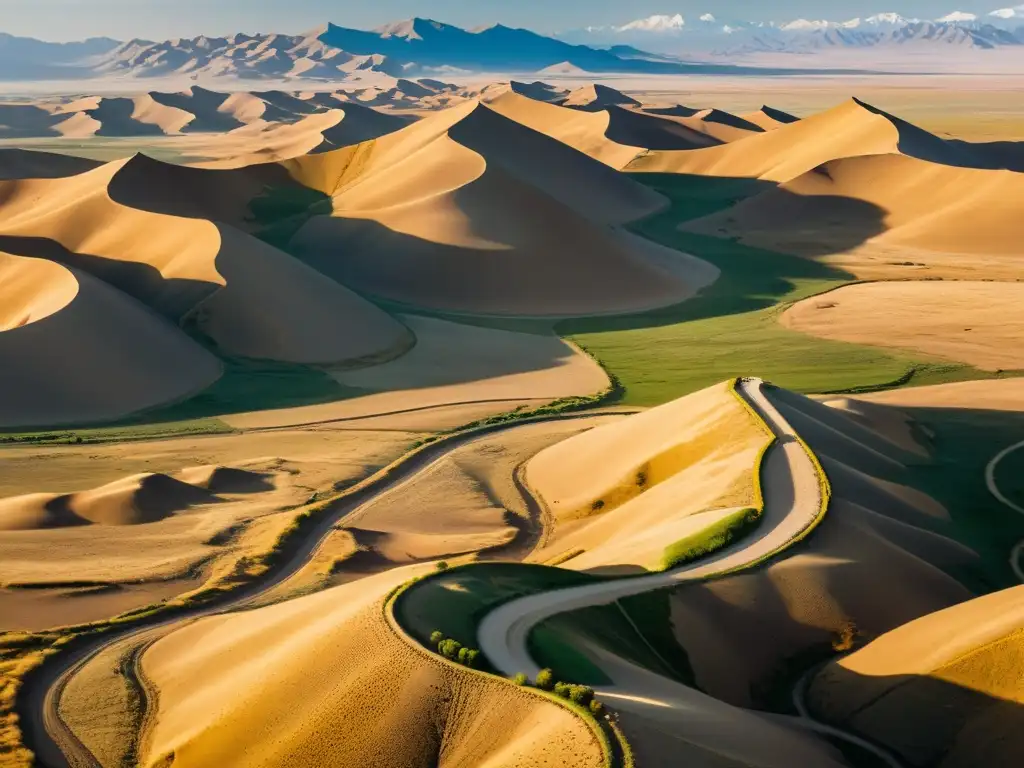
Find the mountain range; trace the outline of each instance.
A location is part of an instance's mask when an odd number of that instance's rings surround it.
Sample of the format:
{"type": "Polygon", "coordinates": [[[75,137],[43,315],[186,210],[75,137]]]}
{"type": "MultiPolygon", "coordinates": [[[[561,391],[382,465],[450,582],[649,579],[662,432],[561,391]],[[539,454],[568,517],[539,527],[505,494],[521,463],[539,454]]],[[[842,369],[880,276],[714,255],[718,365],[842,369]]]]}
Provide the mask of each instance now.
{"type": "Polygon", "coordinates": [[[8,36],[0,40],[0,80],[77,79],[118,76],[144,78],[186,76],[196,80],[221,77],[247,79],[295,78],[329,80],[359,79],[372,72],[398,77],[481,72],[576,72],[666,74],[712,71],[721,67],[701,67],[676,59],[654,56],[632,48],[599,49],[500,25],[471,30],[427,19],[415,18],[366,31],[329,24],[300,35],[240,33],[225,37],[204,36],[157,41],[138,39],[121,42],[105,38],[64,45],[8,36]]]}
{"type": "Polygon", "coordinates": [[[764,51],[804,53],[827,48],[869,48],[879,46],[898,46],[931,47],[946,51],[950,47],[986,50],[1010,46],[1024,46],[1024,5],[995,10],[981,15],[956,10],[935,19],[908,18],[892,11],[844,20],[808,19],[756,22],[722,18],[711,13],[686,18],[681,14],[652,16],[631,21],[618,26],[593,26],[559,33],[559,39],[598,47],[633,46],[660,53],[711,53],[734,54],[764,51]]]}

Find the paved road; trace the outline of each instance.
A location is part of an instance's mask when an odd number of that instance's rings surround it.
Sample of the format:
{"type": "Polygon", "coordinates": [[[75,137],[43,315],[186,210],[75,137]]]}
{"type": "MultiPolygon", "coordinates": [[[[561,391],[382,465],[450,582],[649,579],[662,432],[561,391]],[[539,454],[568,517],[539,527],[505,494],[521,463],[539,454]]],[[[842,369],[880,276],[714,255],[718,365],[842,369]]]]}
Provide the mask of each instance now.
{"type": "Polygon", "coordinates": [[[765,509],[762,521],[754,533],[741,541],[703,560],[666,572],[541,593],[509,602],[488,614],[479,626],[478,639],[481,650],[494,665],[505,674],[525,673],[532,678],[541,670],[528,653],[527,639],[534,626],[554,615],[586,606],[610,603],[627,596],[684,583],[705,580],[731,570],[743,568],[784,550],[792,540],[818,520],[822,499],[816,468],[796,437],[795,431],[766,397],[760,380],[751,379],[741,382],[739,392],[764,418],[778,439],[765,458],[764,476],[765,509]]]}
{"type": "Polygon", "coordinates": [[[60,696],[68,680],[99,652],[113,644],[157,629],[238,608],[281,584],[300,570],[312,557],[337,525],[355,522],[369,504],[403,486],[447,457],[452,451],[491,435],[544,421],[592,418],[594,413],[582,412],[517,423],[496,425],[468,433],[450,436],[427,446],[392,470],[382,470],[367,480],[324,515],[289,556],[257,581],[230,594],[226,599],[168,617],[158,617],[98,637],[84,646],[49,659],[27,679],[18,697],[17,709],[26,746],[35,753],[39,768],[94,768],[99,764],[86,746],[81,743],[59,715],[60,696]]]}

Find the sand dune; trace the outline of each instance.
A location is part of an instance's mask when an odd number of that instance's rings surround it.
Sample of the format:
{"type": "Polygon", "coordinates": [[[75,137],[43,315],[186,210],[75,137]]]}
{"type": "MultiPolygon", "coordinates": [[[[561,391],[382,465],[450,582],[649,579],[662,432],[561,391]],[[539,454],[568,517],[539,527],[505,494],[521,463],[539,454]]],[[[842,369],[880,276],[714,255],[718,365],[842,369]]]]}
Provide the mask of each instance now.
{"type": "Polygon", "coordinates": [[[739,115],[744,120],[760,127],[766,131],[775,129],[782,126],[799,121],[800,118],[780,110],[765,105],[755,112],[739,115]]]}
{"type": "Polygon", "coordinates": [[[179,330],[144,307],[87,274],[46,261],[0,253],[0,305],[3,309],[0,336],[0,425],[7,427],[47,426],[112,420],[197,393],[219,379],[222,364],[179,330]]]}
{"type": "Polygon", "coordinates": [[[960,382],[938,385],[903,388],[886,392],[859,395],[857,399],[900,407],[971,409],[981,407],[995,411],[1024,411],[1024,378],[1009,378],[996,380],[960,382]]]}
{"type": "Polygon", "coordinates": [[[159,691],[157,719],[141,763],[146,766],[161,766],[172,752],[174,763],[184,768],[228,762],[240,766],[343,766],[361,764],[414,767],[467,765],[506,768],[522,765],[577,768],[603,765],[601,753],[585,723],[560,707],[503,681],[482,677],[436,662],[396,637],[386,622],[379,604],[389,590],[413,574],[400,569],[323,592],[254,611],[203,619],[160,640],[143,657],[143,670],[159,691]],[[197,721],[197,709],[211,714],[197,721]]]}
{"type": "Polygon", "coordinates": [[[640,102],[616,89],[597,83],[583,86],[570,92],[562,102],[563,106],[590,111],[598,111],[610,106],[640,106],[640,102]]]}
{"type": "Polygon", "coordinates": [[[784,312],[779,320],[788,328],[823,338],[911,350],[971,365],[988,371],[1024,369],[1024,347],[1019,343],[1024,336],[1024,317],[1020,310],[1024,295],[1024,283],[948,281],[901,282],[894,281],[852,285],[798,303],[784,312]]]}
{"type": "MultiPolygon", "coordinates": [[[[975,254],[991,258],[1017,256],[1024,225],[1014,202],[1024,194],[1024,175],[1014,172],[953,167],[899,155],[876,155],[833,160],[778,187],[742,202],[728,210],[686,225],[689,230],[711,235],[737,237],[752,244],[810,256],[841,252],[865,244],[884,250],[894,259],[901,248],[921,268],[931,262],[926,253],[975,254]]],[[[949,269],[944,262],[934,262],[937,268],[949,269]]],[[[1015,260],[1006,258],[1008,269],[1015,260]]]]}
{"type": "Polygon", "coordinates": [[[594,160],[506,118],[483,105],[470,104],[427,119],[372,143],[305,158],[287,164],[296,180],[334,196],[334,215],[312,218],[291,243],[309,263],[342,282],[368,293],[412,304],[485,314],[567,315],[649,307],[680,300],[715,277],[714,269],[679,254],[645,244],[641,249],[633,237],[607,228],[658,209],[660,197],[594,160]]]}
{"type": "Polygon", "coordinates": [[[885,471],[889,477],[905,477],[904,462],[920,462],[920,457],[875,434],[843,413],[784,390],[768,390],[773,403],[820,457],[833,485],[833,500],[823,522],[796,550],[758,570],[672,592],[672,623],[678,640],[686,650],[701,690],[731,703],[745,706],[763,696],[789,659],[812,648],[827,648],[852,627],[863,638],[872,638],[924,615],[971,598],[969,591],[947,574],[949,570],[975,567],[977,556],[970,550],[942,534],[944,524],[926,511],[935,501],[870,473],[885,471]]]}
{"type": "Polygon", "coordinates": [[[40,178],[60,178],[74,175],[97,168],[101,163],[95,161],[69,155],[56,154],[11,148],[0,148],[0,180],[40,178]]]}
{"type": "Polygon", "coordinates": [[[408,347],[410,338],[407,330],[380,310],[337,283],[282,252],[226,224],[148,212],[131,207],[139,196],[139,206],[183,213],[237,217],[258,183],[244,174],[211,175],[210,171],[180,169],[143,158],[115,162],[69,179],[8,182],[0,186],[0,239],[28,254],[44,256],[86,270],[175,321],[188,320],[229,354],[302,363],[334,363],[395,354],[408,347]],[[160,191],[148,187],[147,182],[156,172],[167,182],[160,191]]]}
{"type": "Polygon", "coordinates": [[[712,524],[716,511],[747,506],[753,503],[752,473],[757,453],[769,438],[724,384],[564,441],[544,451],[528,463],[526,479],[548,506],[555,529],[536,556],[538,562],[576,548],[586,551],[564,565],[576,570],[628,565],[657,569],[665,547],[712,524]]]}
{"type": "Polygon", "coordinates": [[[911,764],[955,768],[980,765],[1013,766],[1024,748],[1021,726],[1024,720],[1024,685],[1020,673],[1024,652],[1024,586],[975,599],[921,618],[888,633],[853,654],[826,667],[811,684],[807,701],[818,716],[859,732],[895,750],[911,764]]]}
{"type": "Polygon", "coordinates": [[[184,483],[215,493],[239,494],[260,492],[274,488],[273,476],[269,474],[232,467],[216,465],[206,465],[182,470],[178,476],[184,483]]]}
{"type": "Polygon", "coordinates": [[[89,491],[60,495],[39,494],[0,500],[0,530],[28,530],[89,524],[114,526],[153,523],[193,506],[214,503],[221,499],[203,489],[161,473],[147,473],[128,477],[89,491]]]}
{"type": "Polygon", "coordinates": [[[646,149],[673,150],[690,149],[718,144],[714,138],[671,119],[613,106],[594,112],[577,110],[533,100],[515,92],[509,91],[487,101],[488,106],[509,118],[556,139],[614,168],[623,168],[646,149]]]}

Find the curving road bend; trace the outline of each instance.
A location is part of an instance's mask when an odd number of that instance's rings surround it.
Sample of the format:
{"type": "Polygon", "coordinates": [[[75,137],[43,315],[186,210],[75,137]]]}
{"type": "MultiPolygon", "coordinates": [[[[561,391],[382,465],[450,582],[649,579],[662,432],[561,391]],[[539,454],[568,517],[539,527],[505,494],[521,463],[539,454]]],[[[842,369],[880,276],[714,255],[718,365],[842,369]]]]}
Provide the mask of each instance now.
{"type": "MultiPolygon", "coordinates": [[[[535,626],[551,616],[587,606],[610,603],[637,593],[708,579],[756,564],[785,550],[796,537],[817,523],[823,502],[815,464],[798,439],[797,433],[764,394],[764,382],[758,379],[741,380],[738,392],[764,419],[778,439],[766,455],[763,471],[764,517],[755,533],[710,557],[667,572],[542,593],[509,602],[486,615],[478,630],[479,647],[491,662],[506,675],[524,673],[533,679],[540,669],[528,652],[528,636],[535,626]]],[[[685,712],[698,731],[713,721],[717,709],[728,705],[678,684],[626,664],[616,658],[607,658],[608,666],[627,670],[623,678],[637,681],[637,686],[613,685],[594,688],[601,697],[631,709],[646,710],[649,715],[670,708],[685,712]]],[[[904,768],[894,755],[858,736],[814,720],[803,703],[804,677],[793,692],[800,718],[791,720],[794,724],[848,742],[873,753],[891,768],[904,768]]],[[[809,765],[822,756],[805,755],[809,765]]],[[[756,721],[749,722],[750,727],[758,728],[756,721]]]]}
{"type": "Polygon", "coordinates": [[[497,433],[543,422],[593,418],[594,413],[582,412],[540,418],[516,423],[494,425],[449,437],[428,445],[396,467],[380,470],[343,498],[321,519],[289,556],[261,578],[233,592],[223,600],[166,617],[156,616],[150,620],[99,636],[78,649],[53,656],[27,678],[18,696],[17,707],[25,745],[36,754],[36,765],[42,768],[93,768],[99,764],[95,757],[66,724],[59,714],[60,696],[71,677],[102,650],[116,643],[134,638],[143,641],[143,635],[162,628],[239,608],[284,582],[300,570],[315,554],[323,542],[339,524],[349,524],[359,518],[369,504],[405,485],[430,469],[454,450],[497,433]]]}
{"type": "Polygon", "coordinates": [[[690,582],[706,580],[730,571],[744,568],[784,550],[791,541],[818,521],[822,500],[816,467],[797,438],[795,431],[764,394],[762,381],[758,379],[742,380],[737,391],[761,414],[778,439],[766,455],[763,473],[765,508],[762,522],[753,534],[707,558],[666,572],[541,593],[509,602],[488,614],[479,626],[478,639],[481,650],[498,669],[509,676],[523,672],[532,678],[541,670],[528,653],[527,640],[532,628],[551,616],[591,605],[606,604],[631,595],[690,582]]]}
{"type": "MultiPolygon", "coordinates": [[[[1006,506],[1024,516],[1024,507],[1007,497],[998,487],[995,476],[999,464],[1010,455],[1020,450],[1024,450],[1024,440],[1001,451],[986,465],[985,476],[986,484],[989,491],[994,497],[1006,506]]],[[[1024,584],[1024,540],[1016,544],[1010,555],[1010,565],[1019,581],[1024,584]]]]}

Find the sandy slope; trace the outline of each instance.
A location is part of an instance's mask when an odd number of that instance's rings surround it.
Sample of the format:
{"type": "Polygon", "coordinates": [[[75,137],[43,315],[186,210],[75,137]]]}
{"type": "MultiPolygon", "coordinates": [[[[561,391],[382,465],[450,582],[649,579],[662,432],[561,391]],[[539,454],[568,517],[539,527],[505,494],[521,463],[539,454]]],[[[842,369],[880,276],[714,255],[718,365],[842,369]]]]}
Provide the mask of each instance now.
{"type": "Polygon", "coordinates": [[[142,765],[159,766],[172,752],[175,765],[185,766],[227,762],[241,766],[347,766],[355,764],[382,766],[478,766],[492,768],[526,766],[601,766],[600,751],[585,723],[556,705],[500,681],[477,676],[433,661],[398,638],[385,621],[380,602],[389,590],[413,574],[400,570],[257,611],[203,619],[160,640],[143,656],[143,669],[159,691],[159,713],[142,765]],[[196,711],[209,713],[197,721],[196,711]]]}
{"type": "Polygon", "coordinates": [[[357,432],[285,430],[274,432],[143,441],[82,446],[26,446],[2,448],[0,458],[6,470],[0,477],[0,508],[12,497],[34,494],[67,496],[78,501],[84,485],[104,486],[110,492],[102,502],[109,509],[132,515],[132,494],[114,494],[130,476],[156,473],[187,483],[208,499],[212,492],[220,502],[180,511],[144,525],[80,525],[64,528],[7,532],[0,536],[0,583],[34,584],[34,589],[0,589],[0,629],[36,629],[100,619],[191,590],[222,563],[270,545],[292,514],[279,512],[305,503],[313,491],[356,482],[401,455],[420,435],[406,432],[361,430],[357,432]],[[46,583],[84,581],[112,584],[106,589],[43,588],[46,583]]]}
{"type": "Polygon", "coordinates": [[[950,768],[980,765],[1015,766],[1024,747],[1021,725],[1024,720],[1024,678],[1020,675],[1024,658],[1024,586],[988,595],[924,617],[896,629],[853,654],[828,666],[814,680],[809,691],[809,703],[819,716],[851,728],[895,749],[912,764],[927,764],[950,768]]]}
{"type": "Polygon", "coordinates": [[[409,333],[386,314],[337,283],[282,252],[230,226],[199,218],[184,218],[151,212],[157,210],[209,215],[237,213],[256,182],[230,173],[215,184],[207,182],[208,171],[173,169],[148,159],[117,161],[68,179],[13,181],[0,185],[0,234],[16,238],[19,251],[65,262],[106,281],[178,323],[187,316],[226,353],[302,363],[329,363],[395,353],[408,346],[409,333]],[[150,186],[154,177],[170,180],[161,194],[150,186]],[[236,202],[216,202],[215,193],[237,194],[236,202]],[[195,209],[177,201],[195,191],[195,209]]]}
{"type": "Polygon", "coordinates": [[[757,111],[741,115],[742,119],[758,126],[767,131],[798,121],[800,119],[793,115],[766,105],[764,105],[757,111]]]}
{"type": "MultiPolygon", "coordinates": [[[[745,565],[783,545],[817,518],[820,500],[814,467],[798,443],[786,437],[793,432],[782,416],[764,397],[757,382],[748,382],[742,389],[781,437],[783,442],[769,452],[765,482],[766,504],[764,520],[758,530],[735,545],[694,564],[660,574],[548,592],[508,602],[484,617],[479,629],[480,647],[493,663],[510,674],[520,670],[534,675],[539,671],[525,645],[531,628],[551,615],[593,604],[602,604],[627,595],[701,579],[720,571],[745,565]]],[[[631,727],[644,734],[644,745],[659,762],[678,759],[680,751],[749,766],[782,766],[795,764],[838,765],[838,760],[814,740],[789,731],[786,727],[743,713],[617,660],[609,660],[613,683],[598,692],[624,712],[631,727]]],[[[621,429],[626,422],[602,429],[621,429]]]]}
{"type": "Polygon", "coordinates": [[[708,265],[659,248],[659,258],[651,259],[651,247],[638,248],[635,240],[606,226],[636,218],[661,206],[660,197],[602,164],[502,116],[483,105],[471,103],[427,119],[373,143],[301,159],[290,164],[293,175],[302,182],[334,196],[334,215],[311,218],[291,243],[309,263],[342,282],[367,293],[412,304],[481,314],[575,315],[645,308],[679,301],[718,276],[708,265]]]}
{"type": "Polygon", "coordinates": [[[923,615],[968,599],[972,595],[946,571],[973,566],[978,559],[972,551],[935,531],[944,531],[945,510],[935,501],[906,485],[881,480],[878,475],[903,477],[903,462],[920,462],[920,456],[904,450],[841,412],[783,389],[769,391],[772,402],[819,456],[834,489],[830,510],[814,533],[787,557],[758,570],[676,590],[671,597],[673,627],[680,644],[685,647],[701,690],[735,704],[748,705],[759,698],[785,668],[786,661],[812,648],[827,648],[852,626],[862,637],[873,638],[923,615]]]}
{"type": "Polygon", "coordinates": [[[136,302],[89,275],[46,261],[0,253],[0,387],[5,395],[0,401],[0,424],[6,427],[46,426],[111,420],[191,395],[214,383],[221,374],[221,363],[175,327],[136,302]]]}
{"type": "Polygon", "coordinates": [[[578,150],[615,168],[622,168],[627,165],[646,149],[690,149],[717,144],[715,139],[671,119],[613,106],[594,112],[572,109],[531,99],[513,91],[509,91],[487,101],[488,106],[513,120],[554,138],[578,150]]]}
{"type": "MultiPolygon", "coordinates": [[[[817,256],[845,251],[866,244],[885,252],[896,267],[910,258],[917,273],[925,266],[943,267],[949,276],[964,277],[973,264],[977,274],[997,278],[1001,272],[1017,276],[1024,274],[1017,262],[1022,226],[1014,201],[1024,194],[1024,175],[1009,171],[960,168],[901,155],[874,155],[835,160],[743,202],[726,211],[688,224],[687,229],[705,234],[740,238],[744,242],[803,255],[817,256]],[[953,258],[939,262],[927,257],[929,253],[985,256],[985,263],[953,258]],[[992,261],[1002,258],[1002,269],[993,269],[992,261]],[[896,258],[902,248],[908,251],[902,260],[896,258]]],[[[852,262],[846,259],[833,262],[844,266],[852,262]]]]}
{"type": "Polygon", "coordinates": [[[526,480],[547,506],[553,526],[536,558],[539,563],[568,550],[586,550],[562,566],[578,570],[627,565],[656,569],[665,546],[705,527],[722,511],[753,503],[751,466],[768,437],[723,383],[708,389],[552,446],[532,459],[527,466],[526,480]]]}
{"type": "Polygon", "coordinates": [[[227,416],[225,421],[237,428],[267,427],[335,421],[341,426],[418,429],[443,429],[458,426],[492,414],[510,411],[519,406],[530,407],[564,397],[593,395],[609,386],[605,372],[588,356],[554,336],[521,333],[455,323],[427,317],[409,315],[399,317],[416,334],[416,347],[394,361],[359,370],[331,370],[331,375],[343,385],[363,389],[372,393],[329,404],[227,416]],[[458,413],[447,413],[447,406],[459,407],[458,413]]]}
{"type": "Polygon", "coordinates": [[[780,319],[784,326],[811,335],[844,341],[913,350],[938,357],[970,364],[985,370],[1014,370],[1024,368],[1024,317],[1019,309],[1024,298],[1024,283],[947,281],[903,282],[898,281],[852,285],[798,303],[783,313],[780,319]]]}
{"type": "Polygon", "coordinates": [[[1024,411],[1024,378],[1011,378],[998,380],[965,382],[919,387],[904,388],[887,392],[861,395],[857,398],[873,402],[908,407],[974,409],[981,408],[997,411],[1024,411]]]}
{"type": "Polygon", "coordinates": [[[860,101],[853,99],[835,108],[726,145],[690,152],[656,152],[640,158],[629,166],[629,170],[666,172],[763,179],[767,181],[786,182],[804,174],[825,163],[842,158],[866,155],[901,154],[944,165],[983,168],[1003,167],[994,153],[962,144],[946,141],[860,101]]]}

